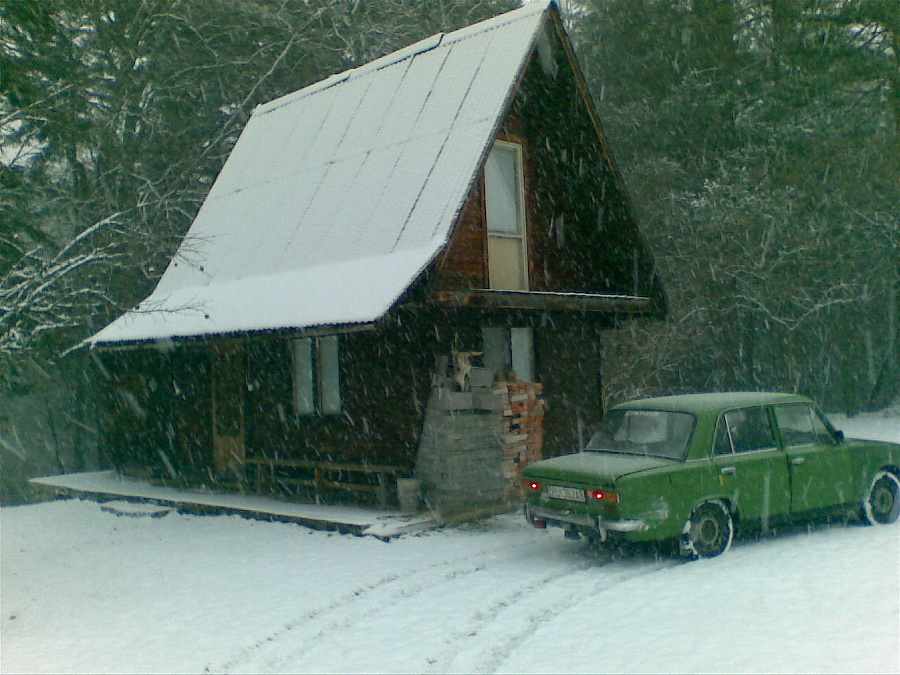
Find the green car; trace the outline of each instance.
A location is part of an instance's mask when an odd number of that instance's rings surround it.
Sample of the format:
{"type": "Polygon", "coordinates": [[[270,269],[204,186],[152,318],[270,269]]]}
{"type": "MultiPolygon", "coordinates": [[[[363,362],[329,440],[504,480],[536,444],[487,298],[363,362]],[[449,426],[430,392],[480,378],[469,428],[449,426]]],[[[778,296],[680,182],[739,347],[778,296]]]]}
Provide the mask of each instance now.
{"type": "Polygon", "coordinates": [[[622,539],[637,542],[676,540],[683,556],[713,557],[727,551],[738,525],[767,528],[773,523],[838,508],[857,511],[867,524],[895,523],[900,508],[900,444],[847,439],[834,429],[810,398],[792,394],[743,392],[677,395],[633,401],[613,407],[583,452],[538,461],[524,470],[525,518],[536,527],[564,526],[567,538],[586,536],[596,540],[622,539]]]}

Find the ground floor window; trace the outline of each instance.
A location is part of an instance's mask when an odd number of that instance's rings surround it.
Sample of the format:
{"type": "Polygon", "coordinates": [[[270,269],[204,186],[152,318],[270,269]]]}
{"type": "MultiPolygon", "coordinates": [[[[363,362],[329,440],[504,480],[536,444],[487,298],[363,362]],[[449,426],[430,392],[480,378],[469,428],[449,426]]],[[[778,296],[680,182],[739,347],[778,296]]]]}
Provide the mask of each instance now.
{"type": "Polygon", "coordinates": [[[495,372],[515,371],[517,377],[520,381],[531,382],[536,381],[534,358],[533,329],[529,327],[484,327],[482,332],[484,359],[484,366],[495,372]]]}
{"type": "Polygon", "coordinates": [[[342,409],[342,401],[340,377],[340,343],[338,335],[313,338],[292,339],[293,367],[293,395],[295,412],[299,415],[312,415],[339,414],[342,409]]]}

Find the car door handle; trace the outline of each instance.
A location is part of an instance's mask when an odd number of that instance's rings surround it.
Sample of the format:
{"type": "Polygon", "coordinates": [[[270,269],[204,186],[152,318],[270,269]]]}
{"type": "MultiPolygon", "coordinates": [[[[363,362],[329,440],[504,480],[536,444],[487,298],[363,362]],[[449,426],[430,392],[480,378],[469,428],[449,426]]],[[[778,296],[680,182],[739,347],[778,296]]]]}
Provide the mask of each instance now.
{"type": "Polygon", "coordinates": [[[720,474],[723,475],[734,475],[736,472],[736,468],[733,466],[728,466],[726,467],[722,467],[720,470],[720,474]]]}
{"type": "Polygon", "coordinates": [[[802,465],[805,461],[805,457],[795,457],[791,459],[791,464],[794,465],[798,465],[796,466],[802,465]]]}

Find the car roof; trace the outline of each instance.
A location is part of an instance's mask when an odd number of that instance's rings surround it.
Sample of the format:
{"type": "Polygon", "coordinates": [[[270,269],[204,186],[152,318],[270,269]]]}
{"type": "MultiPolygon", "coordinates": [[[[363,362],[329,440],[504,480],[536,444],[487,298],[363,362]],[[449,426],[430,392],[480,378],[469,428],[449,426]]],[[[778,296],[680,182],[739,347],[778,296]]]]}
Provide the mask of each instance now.
{"type": "Polygon", "coordinates": [[[679,411],[697,413],[714,413],[734,408],[781,403],[811,403],[810,399],[804,396],[786,393],[768,392],[711,392],[709,393],[685,394],[641,399],[615,405],[613,409],[641,409],[671,411],[679,411]]]}

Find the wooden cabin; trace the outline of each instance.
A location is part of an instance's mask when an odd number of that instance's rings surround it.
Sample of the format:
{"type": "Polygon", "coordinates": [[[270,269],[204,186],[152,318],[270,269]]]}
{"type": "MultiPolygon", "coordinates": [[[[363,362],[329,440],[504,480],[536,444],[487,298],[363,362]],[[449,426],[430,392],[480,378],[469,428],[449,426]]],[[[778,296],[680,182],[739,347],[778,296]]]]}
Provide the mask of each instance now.
{"type": "Polygon", "coordinates": [[[600,334],[623,316],[662,316],[666,299],[554,3],[537,2],[476,25],[429,39],[261,106],[254,112],[174,258],[151,297],[89,339],[105,396],[103,442],[106,454],[121,470],[171,481],[274,492],[329,501],[352,498],[388,506],[396,502],[396,480],[419,475],[430,508],[448,513],[515,498],[518,470],[537,457],[576,451],[602,416],[600,334]]]}

